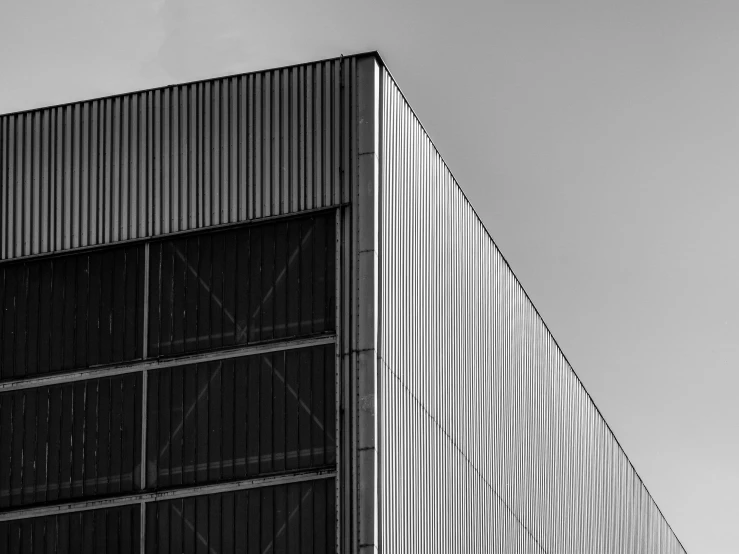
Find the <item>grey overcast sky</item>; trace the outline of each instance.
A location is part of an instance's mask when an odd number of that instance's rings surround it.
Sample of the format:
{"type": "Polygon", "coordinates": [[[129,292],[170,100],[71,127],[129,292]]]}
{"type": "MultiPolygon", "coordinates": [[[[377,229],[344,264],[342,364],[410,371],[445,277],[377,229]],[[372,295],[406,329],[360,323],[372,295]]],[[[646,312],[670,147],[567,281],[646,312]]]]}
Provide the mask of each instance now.
{"type": "Polygon", "coordinates": [[[308,2],[80,1],[48,2],[0,0],[0,113],[369,50],[378,50],[574,367],[686,549],[691,553],[736,554],[739,486],[739,291],[739,4],[736,0],[504,1],[377,0],[362,3],[314,0],[308,2]]]}

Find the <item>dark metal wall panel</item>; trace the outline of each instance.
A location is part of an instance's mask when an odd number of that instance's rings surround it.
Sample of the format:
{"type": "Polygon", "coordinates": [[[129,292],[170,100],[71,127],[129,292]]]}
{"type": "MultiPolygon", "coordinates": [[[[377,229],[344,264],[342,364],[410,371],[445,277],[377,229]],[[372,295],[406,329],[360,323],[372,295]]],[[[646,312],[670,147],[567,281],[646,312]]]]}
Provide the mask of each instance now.
{"type": "Polygon", "coordinates": [[[144,276],[144,246],[130,246],[113,249],[0,265],[0,379],[16,378],[38,374],[137,359],[142,357],[144,276]]]}
{"type": "Polygon", "coordinates": [[[351,58],[347,58],[200,82],[14,114],[0,116],[0,260],[143,237],[330,206],[348,200],[349,193],[342,170],[346,163],[353,130],[349,123],[352,100],[351,58]]]}
{"type": "Polygon", "coordinates": [[[210,233],[204,233],[153,243],[150,249],[149,356],[166,356],[262,341],[325,333],[334,331],[335,295],[335,214],[321,213],[316,215],[210,233]]]}
{"type": "Polygon", "coordinates": [[[140,373],[0,394],[0,508],[5,509],[27,505],[129,492],[139,488],[141,379],[140,373]]]}
{"type": "Polygon", "coordinates": [[[53,553],[58,554],[94,554],[103,552],[113,554],[136,554],[140,552],[140,509],[138,504],[112,508],[64,513],[27,519],[0,522],[0,552],[19,554],[53,553]]]}
{"type": "Polygon", "coordinates": [[[382,76],[381,234],[379,391],[380,397],[380,545],[385,552],[579,552],[680,553],[685,552],[614,437],[387,71],[382,76]]]}
{"type": "Polygon", "coordinates": [[[156,502],[147,505],[146,520],[146,553],[173,552],[186,554],[204,552],[215,554],[240,552],[245,554],[284,553],[327,554],[335,551],[335,479],[322,479],[311,481],[211,495],[156,502]]]}
{"type": "MultiPolygon", "coordinates": [[[[28,521],[46,514],[155,501],[254,488],[260,482],[305,482],[318,473],[335,476],[337,440],[337,378],[334,340],[336,311],[336,212],[329,209],[284,218],[130,244],[2,263],[2,356],[13,379],[2,383],[9,392],[0,395],[0,519],[28,521]],[[30,351],[38,352],[36,335],[47,337],[48,348],[70,364],[15,372],[30,351]],[[113,359],[90,361],[91,346],[99,353],[103,339],[88,333],[106,323],[107,342],[120,346],[113,359]],[[45,305],[64,316],[48,325],[29,306],[45,305]]],[[[333,550],[336,533],[336,489],[317,485],[323,508],[306,516],[301,533],[319,536],[315,551],[333,550]]],[[[22,524],[10,534],[28,541],[22,524]]],[[[82,520],[82,533],[95,529],[92,521],[82,520]]],[[[142,525],[139,532],[140,542],[153,530],[142,525]]],[[[48,548],[63,551],[69,544],[63,541],[48,548]]]]}
{"type": "Polygon", "coordinates": [[[154,489],[239,479],[332,466],[336,461],[335,358],[333,346],[324,346],[151,371],[148,378],[148,463],[147,488],[154,489]]]}
{"type": "Polygon", "coordinates": [[[173,240],[155,241],[148,246],[137,245],[40,258],[0,265],[0,381],[142,359],[143,355],[144,315],[145,297],[148,291],[148,357],[168,356],[265,341],[327,333],[335,331],[335,214],[320,211],[311,215],[221,231],[190,234],[173,240]],[[144,284],[148,265],[148,287],[144,284]]]}

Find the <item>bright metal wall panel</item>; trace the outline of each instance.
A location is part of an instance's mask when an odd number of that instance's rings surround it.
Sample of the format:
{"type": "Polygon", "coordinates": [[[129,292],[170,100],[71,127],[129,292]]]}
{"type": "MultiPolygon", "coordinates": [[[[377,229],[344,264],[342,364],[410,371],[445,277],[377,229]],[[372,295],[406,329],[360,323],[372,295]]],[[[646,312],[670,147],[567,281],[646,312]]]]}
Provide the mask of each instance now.
{"type": "Polygon", "coordinates": [[[140,509],[138,504],[113,508],[66,513],[21,520],[0,522],[0,552],[19,554],[53,553],[62,554],[94,554],[103,552],[111,554],[135,554],[140,552],[140,509]]]}
{"type": "Polygon", "coordinates": [[[330,206],[348,200],[349,195],[342,169],[347,166],[352,129],[348,124],[352,106],[352,59],[345,58],[200,82],[0,116],[0,260],[143,237],[330,206]]]}
{"type": "Polygon", "coordinates": [[[147,505],[147,515],[146,553],[170,552],[186,554],[207,553],[215,554],[226,553],[260,554],[273,553],[328,554],[335,551],[335,481],[331,479],[320,479],[311,481],[218,494],[157,502],[147,505]]]}
{"type": "Polygon", "coordinates": [[[387,71],[382,78],[381,107],[382,129],[379,394],[380,416],[380,545],[384,552],[423,552],[676,553],[685,552],[552,337],[387,71]]]}

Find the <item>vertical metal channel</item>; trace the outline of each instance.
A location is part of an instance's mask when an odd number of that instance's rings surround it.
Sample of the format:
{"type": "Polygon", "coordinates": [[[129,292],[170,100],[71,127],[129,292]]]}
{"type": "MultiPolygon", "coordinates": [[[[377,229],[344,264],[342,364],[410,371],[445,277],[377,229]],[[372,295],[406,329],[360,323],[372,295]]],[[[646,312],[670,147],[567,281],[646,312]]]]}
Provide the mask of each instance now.
{"type": "MultiPolygon", "coordinates": [[[[141,445],[140,450],[141,454],[140,467],[140,486],[141,490],[146,490],[147,444],[148,387],[148,370],[142,370],[141,413],[141,445]]],[[[150,243],[146,242],[144,249],[144,277],[143,328],[142,347],[144,360],[148,358],[149,322],[149,304],[150,296],[149,292],[150,288],[149,284],[150,276],[150,243]]],[[[139,515],[140,519],[140,554],[144,554],[146,546],[146,502],[141,502],[139,506],[140,511],[139,515]]]]}
{"type": "Polygon", "coordinates": [[[374,55],[357,58],[356,65],[357,126],[356,131],[356,172],[352,215],[354,254],[352,260],[355,270],[352,286],[354,295],[352,303],[354,310],[352,325],[354,332],[352,344],[352,398],[355,405],[352,415],[356,440],[352,454],[355,461],[353,487],[356,492],[356,521],[353,542],[359,552],[374,552],[377,548],[377,477],[378,455],[377,432],[377,373],[378,247],[378,196],[379,182],[378,167],[379,145],[379,66],[374,55]]]}
{"type": "Polygon", "coordinates": [[[334,519],[334,523],[336,527],[336,539],[335,548],[336,552],[341,552],[342,536],[342,519],[343,497],[341,493],[343,480],[344,438],[342,431],[343,410],[342,395],[343,353],[342,318],[344,299],[343,290],[342,247],[343,240],[342,233],[342,210],[337,208],[335,220],[335,285],[337,293],[337,301],[335,305],[336,336],[334,365],[335,369],[335,402],[337,415],[335,425],[336,449],[338,460],[336,471],[336,480],[335,497],[336,513],[334,519]]]}
{"type": "Polygon", "coordinates": [[[386,551],[427,551],[432,545],[449,552],[483,551],[508,552],[634,552],[674,554],[685,552],[538,314],[387,71],[383,69],[381,105],[381,282],[378,369],[382,386],[379,457],[381,550],[386,551]]]}
{"type": "Polygon", "coordinates": [[[376,237],[375,247],[377,254],[376,261],[377,265],[376,270],[376,326],[375,379],[376,394],[375,419],[375,447],[378,453],[376,457],[375,502],[376,548],[379,554],[382,550],[382,478],[383,470],[381,462],[382,428],[382,376],[381,365],[382,321],[381,306],[382,290],[380,276],[382,272],[382,225],[382,183],[383,167],[381,154],[380,141],[383,133],[384,121],[381,110],[383,93],[382,71],[378,71],[377,78],[377,100],[375,120],[376,124],[376,145],[378,161],[375,180],[376,184],[376,237]]]}

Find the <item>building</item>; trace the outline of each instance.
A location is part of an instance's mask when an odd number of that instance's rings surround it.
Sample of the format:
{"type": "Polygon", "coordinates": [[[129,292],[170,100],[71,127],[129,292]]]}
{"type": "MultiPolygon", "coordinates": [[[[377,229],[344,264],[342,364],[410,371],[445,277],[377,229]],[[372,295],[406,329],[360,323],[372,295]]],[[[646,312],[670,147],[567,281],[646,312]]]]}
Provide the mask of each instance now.
{"type": "Polygon", "coordinates": [[[370,53],[0,116],[0,550],[7,552],[535,552],[680,553],[683,548],[376,53],[370,53]]]}

